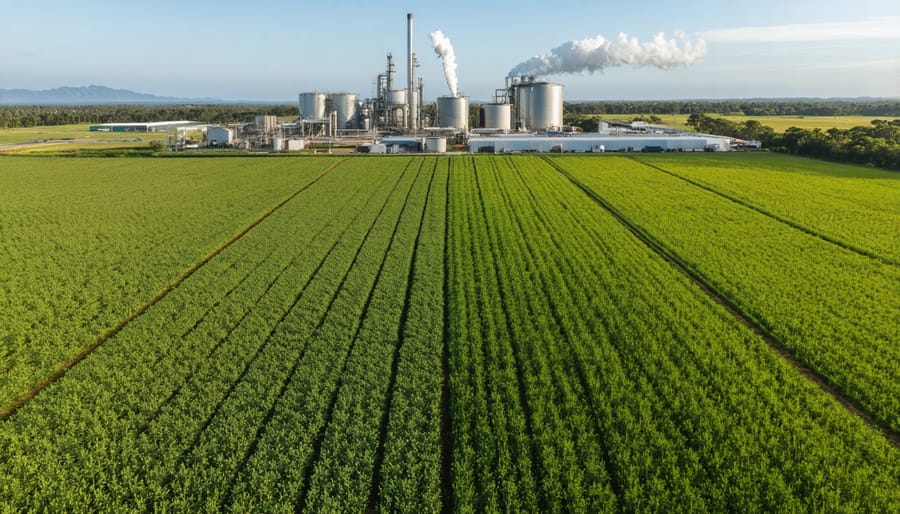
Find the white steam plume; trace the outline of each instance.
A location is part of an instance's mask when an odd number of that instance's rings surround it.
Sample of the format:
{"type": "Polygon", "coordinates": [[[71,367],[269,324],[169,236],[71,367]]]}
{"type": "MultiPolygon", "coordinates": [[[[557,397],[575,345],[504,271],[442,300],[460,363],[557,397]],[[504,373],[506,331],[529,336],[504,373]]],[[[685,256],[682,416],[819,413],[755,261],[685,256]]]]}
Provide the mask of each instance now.
{"type": "Polygon", "coordinates": [[[436,30],[430,34],[431,44],[438,56],[442,59],[443,69],[451,95],[454,97],[458,97],[458,80],[456,74],[456,67],[455,54],[449,38],[444,35],[441,30],[436,30]]]}
{"type": "Polygon", "coordinates": [[[534,57],[517,65],[509,72],[508,76],[534,75],[539,76],[565,73],[596,72],[609,67],[627,65],[639,67],[648,66],[655,66],[662,69],[678,66],[687,66],[702,62],[706,54],[706,44],[703,39],[689,40],[681,33],[676,33],[673,39],[666,39],[664,33],[657,33],[651,41],[643,43],[621,32],[616,40],[607,40],[602,35],[577,41],[569,41],[551,50],[549,54],[534,57]]]}

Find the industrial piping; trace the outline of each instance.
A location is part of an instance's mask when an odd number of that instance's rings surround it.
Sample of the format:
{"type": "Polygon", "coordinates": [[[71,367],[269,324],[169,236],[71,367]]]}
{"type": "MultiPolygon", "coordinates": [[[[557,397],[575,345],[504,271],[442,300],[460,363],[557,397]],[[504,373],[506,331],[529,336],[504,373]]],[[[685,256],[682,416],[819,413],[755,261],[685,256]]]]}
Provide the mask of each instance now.
{"type": "Polygon", "coordinates": [[[413,45],[413,13],[407,13],[407,18],[408,26],[407,37],[408,79],[407,100],[409,117],[408,126],[414,133],[418,131],[417,120],[418,116],[417,109],[416,95],[414,93],[415,89],[413,45]]]}

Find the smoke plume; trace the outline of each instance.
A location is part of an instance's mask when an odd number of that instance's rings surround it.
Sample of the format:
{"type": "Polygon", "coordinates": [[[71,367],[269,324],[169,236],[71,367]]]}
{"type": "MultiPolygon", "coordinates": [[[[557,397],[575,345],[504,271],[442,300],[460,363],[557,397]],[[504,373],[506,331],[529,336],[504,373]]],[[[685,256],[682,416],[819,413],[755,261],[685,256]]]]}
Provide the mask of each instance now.
{"type": "Polygon", "coordinates": [[[453,97],[458,97],[458,80],[456,74],[456,64],[454,50],[449,39],[443,34],[441,30],[436,30],[430,34],[431,44],[438,56],[442,59],[443,69],[450,92],[453,97]]]}
{"type": "Polygon", "coordinates": [[[679,66],[687,66],[702,62],[706,54],[706,43],[703,39],[688,40],[684,34],[676,33],[673,39],[666,39],[664,33],[658,33],[648,42],[641,42],[621,32],[616,40],[607,40],[602,35],[577,41],[569,41],[553,49],[547,54],[533,57],[517,65],[509,72],[508,76],[534,75],[541,76],[553,74],[589,72],[601,71],[608,67],[627,65],[638,67],[653,66],[663,69],[679,66]]]}

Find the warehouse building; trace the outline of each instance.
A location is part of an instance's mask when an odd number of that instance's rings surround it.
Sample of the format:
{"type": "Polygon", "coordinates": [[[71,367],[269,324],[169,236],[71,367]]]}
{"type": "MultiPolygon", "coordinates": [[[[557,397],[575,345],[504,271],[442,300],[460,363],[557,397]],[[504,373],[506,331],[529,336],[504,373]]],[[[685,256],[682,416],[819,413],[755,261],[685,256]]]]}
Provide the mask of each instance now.
{"type": "Polygon", "coordinates": [[[603,135],[587,135],[554,137],[548,136],[520,136],[514,135],[492,136],[471,136],[468,142],[471,153],[498,153],[555,152],[595,153],[602,152],[655,152],[678,151],[730,151],[730,139],[725,137],[688,135],[657,135],[643,134],[603,135]]]}
{"type": "Polygon", "coordinates": [[[93,132],[166,132],[171,128],[188,126],[197,124],[197,122],[183,121],[140,122],[136,123],[107,123],[96,125],[90,125],[89,130],[93,132]]]}

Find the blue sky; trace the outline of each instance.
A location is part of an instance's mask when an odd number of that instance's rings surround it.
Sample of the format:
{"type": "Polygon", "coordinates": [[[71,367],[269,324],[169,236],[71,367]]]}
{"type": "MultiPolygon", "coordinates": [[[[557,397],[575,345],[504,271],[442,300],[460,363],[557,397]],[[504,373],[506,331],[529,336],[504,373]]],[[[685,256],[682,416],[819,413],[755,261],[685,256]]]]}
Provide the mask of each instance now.
{"type": "Polygon", "coordinates": [[[706,54],[701,63],[663,70],[652,67],[610,67],[600,72],[550,75],[547,79],[564,84],[566,100],[618,100],[699,98],[875,96],[900,97],[900,1],[818,1],[680,2],[649,0],[638,2],[578,1],[493,1],[417,2],[392,0],[319,2],[210,0],[137,2],[114,0],[0,0],[0,88],[43,89],[94,84],[170,96],[212,97],[230,100],[294,101],[300,91],[348,91],[371,97],[376,75],[384,70],[385,54],[392,51],[405,82],[406,12],[415,13],[414,41],[427,101],[448,92],[441,64],[429,45],[429,33],[439,28],[454,43],[460,92],[477,100],[488,100],[514,66],[570,41],[604,36],[613,40],[621,31],[643,42],[664,31],[667,38],[680,31],[688,41],[705,40],[706,54]]]}

